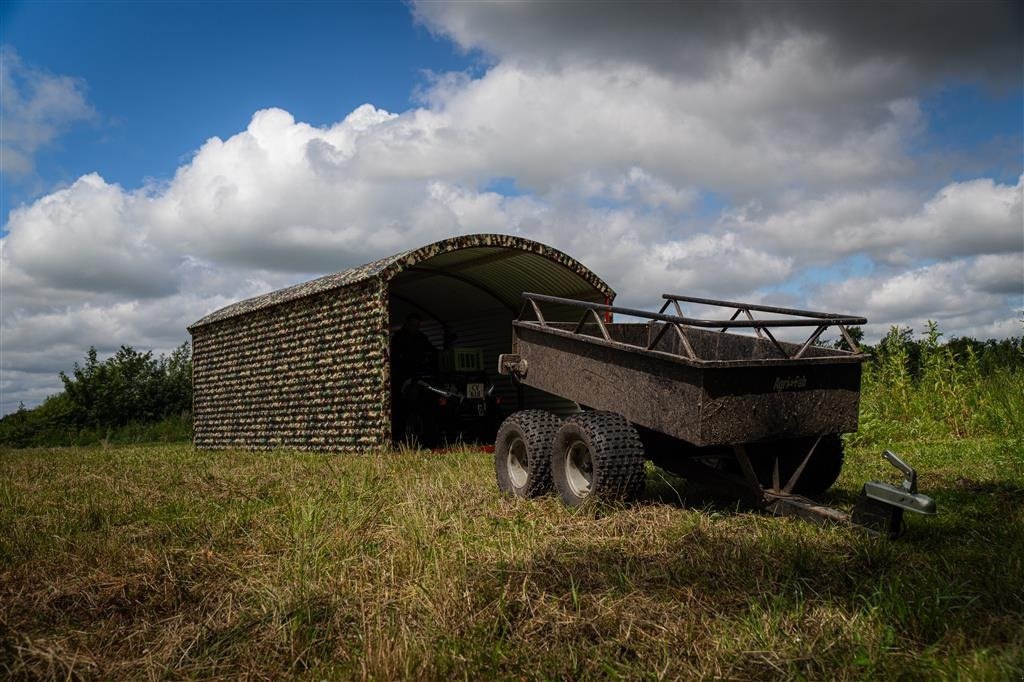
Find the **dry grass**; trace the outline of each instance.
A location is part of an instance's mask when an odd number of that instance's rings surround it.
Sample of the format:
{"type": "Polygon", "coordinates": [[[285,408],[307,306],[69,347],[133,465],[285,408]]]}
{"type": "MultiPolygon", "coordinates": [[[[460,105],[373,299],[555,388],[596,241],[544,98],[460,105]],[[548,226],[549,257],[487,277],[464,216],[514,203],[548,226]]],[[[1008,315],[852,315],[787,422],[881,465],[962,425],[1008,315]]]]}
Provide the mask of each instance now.
{"type": "MultiPolygon", "coordinates": [[[[551,499],[528,502],[498,496],[489,457],[472,451],[351,457],[293,453],[195,452],[183,444],[0,452],[0,675],[16,678],[310,677],[315,678],[804,678],[827,679],[906,678],[1018,679],[1024,670],[1024,469],[1020,439],[904,444],[901,450],[923,471],[922,485],[939,499],[941,517],[912,520],[909,536],[893,544],[846,530],[766,517],[710,502],[681,481],[651,470],[647,500],[628,508],[567,510],[551,499]]],[[[864,478],[892,477],[873,451],[854,450],[832,501],[848,505],[864,478]]]]}

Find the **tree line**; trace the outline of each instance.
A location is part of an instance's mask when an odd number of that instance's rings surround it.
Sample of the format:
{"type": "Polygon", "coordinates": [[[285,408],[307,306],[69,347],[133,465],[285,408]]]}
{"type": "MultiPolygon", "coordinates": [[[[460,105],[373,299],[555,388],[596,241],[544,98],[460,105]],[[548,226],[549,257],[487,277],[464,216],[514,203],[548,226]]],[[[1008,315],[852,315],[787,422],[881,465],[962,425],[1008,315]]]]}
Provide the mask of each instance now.
{"type": "MultiPolygon", "coordinates": [[[[969,337],[953,337],[943,342],[943,334],[936,323],[929,321],[921,336],[916,339],[912,327],[893,326],[878,344],[872,345],[863,343],[863,330],[859,327],[850,327],[848,331],[861,350],[870,356],[872,364],[878,366],[897,354],[911,378],[918,379],[922,376],[929,359],[938,348],[952,363],[965,366],[972,365],[983,377],[1002,370],[1016,371],[1024,367],[1024,337],[1014,337],[998,340],[994,339],[980,340],[969,337]]],[[[841,349],[848,349],[848,344],[840,337],[829,345],[841,349]]]]}
{"type": "Polygon", "coordinates": [[[109,358],[101,361],[94,346],[88,350],[83,363],[75,363],[71,373],[59,372],[64,391],[47,398],[39,407],[29,409],[21,408],[0,420],[0,445],[17,447],[69,445],[84,445],[107,441],[179,440],[191,437],[192,363],[190,344],[186,342],[167,355],[154,356],[152,352],[139,352],[129,346],[123,346],[109,358]]]}

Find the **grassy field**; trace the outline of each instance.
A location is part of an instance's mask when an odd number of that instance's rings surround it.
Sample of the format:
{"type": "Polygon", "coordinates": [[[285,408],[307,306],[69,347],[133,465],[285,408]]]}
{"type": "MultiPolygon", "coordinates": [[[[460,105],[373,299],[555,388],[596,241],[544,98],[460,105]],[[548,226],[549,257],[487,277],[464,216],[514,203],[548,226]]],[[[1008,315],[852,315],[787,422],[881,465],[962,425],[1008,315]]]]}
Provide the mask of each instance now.
{"type": "MultiPolygon", "coordinates": [[[[532,502],[501,498],[495,487],[490,456],[474,451],[351,457],[296,453],[196,452],[184,444],[0,452],[0,677],[159,677],[466,678],[606,678],[1020,679],[1024,672],[1024,445],[1018,437],[893,443],[921,472],[921,487],[939,500],[938,518],[912,517],[906,538],[892,544],[843,529],[763,516],[705,498],[700,490],[650,468],[646,500],[624,508],[568,510],[551,498],[532,502]]],[[[831,502],[849,506],[864,479],[896,479],[875,446],[853,447],[831,502]]]]}

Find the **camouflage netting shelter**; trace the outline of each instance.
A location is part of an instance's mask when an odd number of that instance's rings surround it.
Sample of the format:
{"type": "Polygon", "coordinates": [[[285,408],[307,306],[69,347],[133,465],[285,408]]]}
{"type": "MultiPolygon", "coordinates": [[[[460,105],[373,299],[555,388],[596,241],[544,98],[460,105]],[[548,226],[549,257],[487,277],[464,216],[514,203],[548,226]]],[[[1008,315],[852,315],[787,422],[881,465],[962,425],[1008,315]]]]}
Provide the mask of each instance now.
{"type": "MultiPolygon", "coordinates": [[[[511,321],[520,313],[522,292],[529,291],[598,302],[612,301],[616,292],[586,267],[560,251],[534,241],[505,235],[480,234],[452,238],[228,306],[207,316],[188,327],[193,337],[195,446],[202,448],[246,447],[261,448],[286,447],[331,450],[364,450],[390,446],[392,425],[388,349],[390,333],[413,311],[426,320],[423,330],[439,346],[443,328],[458,334],[458,345],[482,348],[498,392],[513,397],[516,390],[496,372],[497,354],[511,350],[511,321]]],[[[524,398],[527,407],[567,408],[559,398],[530,391],[524,398]]]]}

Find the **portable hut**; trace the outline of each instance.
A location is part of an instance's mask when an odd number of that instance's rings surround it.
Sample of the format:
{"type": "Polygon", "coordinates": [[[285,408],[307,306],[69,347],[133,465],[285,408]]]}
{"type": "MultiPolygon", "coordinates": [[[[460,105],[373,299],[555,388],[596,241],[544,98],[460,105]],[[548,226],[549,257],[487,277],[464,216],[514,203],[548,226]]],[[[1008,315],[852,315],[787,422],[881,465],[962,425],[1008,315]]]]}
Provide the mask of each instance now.
{"type": "Polygon", "coordinates": [[[521,292],[530,291],[596,302],[611,302],[616,293],[589,269],[565,253],[535,241],[507,235],[479,234],[451,238],[228,306],[202,318],[189,327],[193,344],[195,446],[206,449],[233,447],[264,449],[279,447],[326,450],[370,450],[392,443],[391,392],[388,357],[389,335],[413,311],[426,321],[422,330],[439,346],[443,330],[456,333],[459,345],[483,348],[485,363],[498,393],[524,402],[526,406],[558,410],[576,407],[558,398],[529,389],[524,396],[497,374],[497,354],[511,351],[511,322],[522,308],[521,292]]]}

